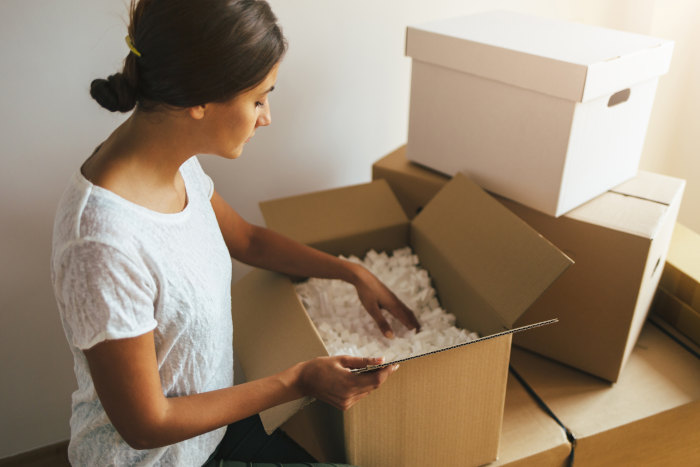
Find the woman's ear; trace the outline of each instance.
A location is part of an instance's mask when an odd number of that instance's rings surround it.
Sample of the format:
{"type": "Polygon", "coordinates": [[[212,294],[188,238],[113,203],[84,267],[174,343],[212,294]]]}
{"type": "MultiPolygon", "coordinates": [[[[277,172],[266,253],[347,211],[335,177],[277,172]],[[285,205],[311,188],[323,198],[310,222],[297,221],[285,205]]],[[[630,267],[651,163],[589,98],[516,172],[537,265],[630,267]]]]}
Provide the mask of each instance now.
{"type": "Polygon", "coordinates": [[[188,112],[191,118],[195,119],[196,120],[200,120],[204,118],[205,112],[206,104],[202,104],[204,105],[199,105],[191,107],[188,108],[188,112]]]}

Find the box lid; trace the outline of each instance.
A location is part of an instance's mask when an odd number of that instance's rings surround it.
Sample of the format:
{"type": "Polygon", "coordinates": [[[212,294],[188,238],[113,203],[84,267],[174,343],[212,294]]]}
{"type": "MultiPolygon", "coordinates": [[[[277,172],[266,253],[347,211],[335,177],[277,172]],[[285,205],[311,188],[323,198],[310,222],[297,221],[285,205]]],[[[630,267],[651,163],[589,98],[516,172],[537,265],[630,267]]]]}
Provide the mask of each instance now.
{"type": "Polygon", "coordinates": [[[673,41],[572,22],[537,17],[511,11],[493,11],[442,20],[409,26],[406,33],[406,54],[414,59],[453,69],[573,101],[584,101],[623,90],[634,84],[654,78],[668,71],[673,47],[673,41]]]}
{"type": "Polygon", "coordinates": [[[569,218],[598,225],[645,238],[653,239],[665,221],[670,206],[677,207],[681,200],[685,185],[685,180],[645,171],[640,171],[636,177],[615,187],[603,194],[565,214],[569,218]]]}
{"type": "MultiPolygon", "coordinates": [[[[413,244],[428,244],[431,254],[417,253],[438,284],[442,282],[456,284],[450,289],[460,291],[459,297],[451,297],[438,290],[446,309],[459,316],[459,309],[465,308],[469,314],[491,316],[495,313],[503,327],[512,328],[514,323],[526,310],[573,262],[550,242],[461,173],[457,173],[437,194],[413,220],[411,234],[413,244]]],[[[473,327],[482,334],[488,331],[473,327]]]]}

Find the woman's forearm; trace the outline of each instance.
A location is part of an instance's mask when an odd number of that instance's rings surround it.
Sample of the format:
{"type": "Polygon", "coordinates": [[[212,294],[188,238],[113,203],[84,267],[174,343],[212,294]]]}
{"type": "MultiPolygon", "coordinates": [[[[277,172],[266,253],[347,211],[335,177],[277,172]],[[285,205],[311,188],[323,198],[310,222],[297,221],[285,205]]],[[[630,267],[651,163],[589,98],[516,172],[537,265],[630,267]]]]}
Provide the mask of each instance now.
{"type": "Polygon", "coordinates": [[[243,419],[276,405],[303,397],[298,384],[299,364],[276,375],[227,388],[193,395],[169,398],[163,397],[161,401],[153,407],[151,412],[123,427],[120,432],[129,445],[136,449],[151,449],[179,442],[243,419]]]}
{"type": "Polygon", "coordinates": [[[339,258],[295,241],[271,230],[257,226],[253,226],[249,247],[244,258],[239,259],[247,264],[295,276],[306,277],[317,277],[331,279],[340,279],[355,285],[362,268],[356,264],[339,258]]]}

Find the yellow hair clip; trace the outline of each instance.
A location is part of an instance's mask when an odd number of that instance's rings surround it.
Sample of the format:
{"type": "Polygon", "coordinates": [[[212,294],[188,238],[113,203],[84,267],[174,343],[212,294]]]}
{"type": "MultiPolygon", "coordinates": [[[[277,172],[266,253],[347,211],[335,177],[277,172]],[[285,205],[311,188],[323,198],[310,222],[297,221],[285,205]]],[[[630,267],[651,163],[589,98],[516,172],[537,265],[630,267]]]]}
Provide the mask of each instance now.
{"type": "Polygon", "coordinates": [[[125,40],[129,48],[136,56],[141,57],[141,53],[136,49],[130,36],[128,34],[125,38],[125,40]]]}

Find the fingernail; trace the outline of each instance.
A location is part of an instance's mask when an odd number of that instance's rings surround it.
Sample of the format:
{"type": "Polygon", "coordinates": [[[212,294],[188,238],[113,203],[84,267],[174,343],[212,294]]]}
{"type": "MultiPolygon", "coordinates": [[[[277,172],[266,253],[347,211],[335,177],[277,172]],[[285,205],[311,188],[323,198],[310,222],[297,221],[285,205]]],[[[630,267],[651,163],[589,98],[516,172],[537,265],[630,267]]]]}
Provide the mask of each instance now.
{"type": "Polygon", "coordinates": [[[400,365],[398,364],[397,364],[393,365],[392,373],[393,371],[394,373],[397,369],[398,371],[398,369],[400,365]]]}

